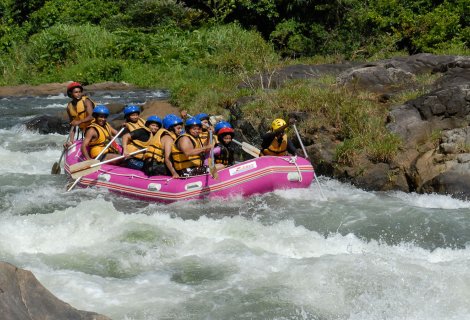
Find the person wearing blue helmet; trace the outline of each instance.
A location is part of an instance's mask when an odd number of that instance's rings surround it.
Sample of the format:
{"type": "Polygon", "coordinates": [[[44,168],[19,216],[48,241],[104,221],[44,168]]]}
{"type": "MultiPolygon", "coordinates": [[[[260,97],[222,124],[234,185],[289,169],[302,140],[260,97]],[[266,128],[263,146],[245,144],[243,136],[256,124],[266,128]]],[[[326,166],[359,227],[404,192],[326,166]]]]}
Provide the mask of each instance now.
{"type": "MultiPolygon", "coordinates": [[[[209,130],[214,130],[214,128],[211,123],[209,115],[205,113],[199,113],[194,117],[201,121],[202,126],[202,130],[200,134],[200,138],[203,144],[209,139],[210,133],[209,135],[209,130]]],[[[215,139],[214,143],[217,143],[217,139],[215,135],[214,137],[215,139]]]]}
{"type": "Polygon", "coordinates": [[[192,176],[207,173],[207,166],[204,166],[205,152],[212,148],[210,145],[202,143],[199,137],[202,127],[201,121],[196,118],[190,118],[186,120],[185,127],[186,132],[177,138],[172,148],[172,153],[171,155],[174,168],[180,176],[192,176]]]}
{"type": "MultiPolygon", "coordinates": [[[[209,141],[209,130],[214,130],[214,129],[210,121],[210,117],[208,114],[204,113],[200,113],[194,116],[194,118],[198,119],[202,125],[202,129],[199,137],[204,145],[208,139],[209,141]]],[[[182,110],[181,113],[184,119],[186,117],[190,117],[192,116],[188,115],[186,110],[182,110]]],[[[218,137],[214,136],[215,140],[214,143],[217,143],[217,138],[218,137]]]]}
{"type": "Polygon", "coordinates": [[[137,129],[142,128],[145,126],[145,120],[140,117],[140,115],[141,111],[139,106],[135,105],[128,105],[124,108],[123,112],[125,117],[125,121],[123,125],[126,128],[125,133],[131,132],[137,129]]]}
{"type": "MultiPolygon", "coordinates": [[[[95,159],[108,144],[118,132],[107,123],[107,118],[110,113],[108,108],[103,105],[97,105],[93,110],[94,121],[86,128],[84,139],[81,148],[82,153],[88,161],[90,159],[95,159]]],[[[98,160],[107,160],[113,158],[118,157],[120,152],[118,144],[112,144],[103,154],[102,159],[98,160]]]]}
{"type": "Polygon", "coordinates": [[[177,137],[182,133],[183,129],[183,120],[179,117],[174,114],[169,114],[164,117],[163,122],[163,127],[171,133],[173,139],[176,140],[177,137]]]}
{"type": "Polygon", "coordinates": [[[163,129],[159,131],[159,133],[152,138],[149,144],[147,151],[144,155],[144,172],[150,176],[161,174],[162,170],[162,164],[163,162],[166,169],[166,174],[170,175],[174,178],[178,178],[179,176],[174,167],[171,158],[171,153],[174,142],[182,130],[183,120],[174,114],[169,114],[163,118],[163,129]]]}
{"type": "Polygon", "coordinates": [[[133,169],[142,170],[144,167],[144,153],[139,153],[129,158],[130,153],[146,148],[148,148],[152,139],[159,131],[162,126],[162,121],[157,115],[153,115],[148,117],[145,123],[144,127],[136,128],[130,132],[125,133],[122,139],[123,151],[123,155],[126,156],[124,163],[126,167],[133,169]]]}

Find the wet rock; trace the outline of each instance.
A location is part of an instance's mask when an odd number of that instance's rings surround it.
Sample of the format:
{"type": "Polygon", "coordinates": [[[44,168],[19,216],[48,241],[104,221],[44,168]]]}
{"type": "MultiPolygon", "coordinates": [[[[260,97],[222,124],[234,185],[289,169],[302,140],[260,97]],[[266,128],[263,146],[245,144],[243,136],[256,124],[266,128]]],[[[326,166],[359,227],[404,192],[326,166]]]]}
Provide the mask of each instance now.
{"type": "Polygon", "coordinates": [[[447,195],[451,195],[457,198],[468,200],[470,197],[470,166],[466,166],[461,170],[454,170],[442,173],[430,180],[425,183],[420,190],[421,192],[432,193],[437,193],[447,195]]]}
{"type": "Polygon", "coordinates": [[[28,130],[36,131],[42,134],[57,133],[61,134],[65,134],[69,132],[69,122],[62,118],[57,116],[42,115],[34,118],[24,123],[24,124],[28,130]]]}
{"type": "Polygon", "coordinates": [[[92,312],[78,310],[57,298],[38,282],[34,275],[29,271],[17,268],[9,263],[0,262],[0,311],[2,320],[38,320],[42,319],[55,320],[111,320],[108,317],[92,312]]]}

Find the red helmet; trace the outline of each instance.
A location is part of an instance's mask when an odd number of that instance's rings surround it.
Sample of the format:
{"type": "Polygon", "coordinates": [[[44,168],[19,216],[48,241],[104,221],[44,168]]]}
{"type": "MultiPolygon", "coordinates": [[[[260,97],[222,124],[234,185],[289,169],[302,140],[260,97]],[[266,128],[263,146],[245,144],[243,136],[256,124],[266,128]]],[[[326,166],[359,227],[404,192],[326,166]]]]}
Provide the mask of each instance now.
{"type": "Polygon", "coordinates": [[[225,128],[221,128],[217,133],[217,135],[221,137],[227,134],[230,134],[233,138],[234,134],[234,130],[233,129],[228,127],[223,127],[225,128]]]}
{"type": "Polygon", "coordinates": [[[67,85],[67,95],[68,97],[72,97],[72,95],[71,94],[74,88],[80,88],[83,92],[83,86],[78,82],[71,82],[71,83],[67,85]]]}

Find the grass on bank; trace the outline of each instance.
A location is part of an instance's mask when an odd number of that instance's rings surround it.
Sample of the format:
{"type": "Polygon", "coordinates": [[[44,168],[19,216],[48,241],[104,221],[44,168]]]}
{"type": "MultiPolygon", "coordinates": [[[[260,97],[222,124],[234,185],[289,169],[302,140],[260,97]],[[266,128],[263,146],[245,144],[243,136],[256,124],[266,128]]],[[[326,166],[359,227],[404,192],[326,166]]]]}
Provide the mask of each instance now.
{"type": "Polygon", "coordinates": [[[275,117],[287,118],[288,114],[294,112],[302,112],[306,113],[306,119],[298,124],[299,130],[304,133],[313,134],[326,129],[334,134],[336,139],[342,141],[337,148],[336,159],[339,163],[351,165],[359,156],[363,156],[374,162],[388,162],[396,155],[401,144],[400,139],[385,128],[385,123],[388,112],[387,106],[380,103],[375,99],[364,99],[344,88],[337,88],[334,84],[324,85],[317,84],[331,82],[331,76],[324,79],[295,81],[290,82],[284,87],[275,91],[264,91],[258,92],[258,99],[244,108],[244,114],[255,125],[265,124],[275,117]]]}

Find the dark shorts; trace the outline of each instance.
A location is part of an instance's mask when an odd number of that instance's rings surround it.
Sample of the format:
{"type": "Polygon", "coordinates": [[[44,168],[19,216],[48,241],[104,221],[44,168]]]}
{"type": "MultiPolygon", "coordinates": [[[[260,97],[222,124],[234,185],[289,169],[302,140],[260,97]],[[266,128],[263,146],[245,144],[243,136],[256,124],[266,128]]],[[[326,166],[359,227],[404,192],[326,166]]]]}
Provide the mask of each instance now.
{"type": "Polygon", "coordinates": [[[188,168],[181,170],[178,171],[178,174],[182,177],[186,177],[200,175],[206,174],[208,171],[208,166],[202,165],[204,166],[188,168]]]}
{"type": "Polygon", "coordinates": [[[125,160],[125,166],[131,169],[142,170],[144,165],[144,161],[138,159],[132,158],[125,160]]]}
{"type": "Polygon", "coordinates": [[[167,169],[164,163],[158,163],[152,159],[147,159],[143,164],[143,171],[144,171],[146,175],[150,176],[163,175],[168,175],[167,169]]]}

